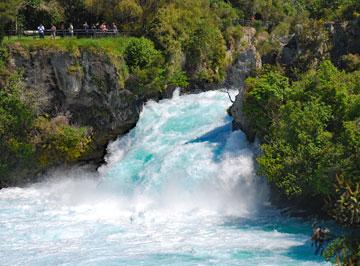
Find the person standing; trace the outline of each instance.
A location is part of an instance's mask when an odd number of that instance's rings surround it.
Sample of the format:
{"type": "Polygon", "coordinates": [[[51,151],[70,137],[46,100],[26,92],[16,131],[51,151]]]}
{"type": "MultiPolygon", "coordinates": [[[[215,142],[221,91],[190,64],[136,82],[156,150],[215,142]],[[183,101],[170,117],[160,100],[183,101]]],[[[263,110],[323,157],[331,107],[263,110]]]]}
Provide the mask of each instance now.
{"type": "Polygon", "coordinates": [[[102,34],[103,32],[103,34],[107,32],[107,28],[105,22],[103,22],[100,26],[100,30],[102,34]]]}
{"type": "Polygon", "coordinates": [[[42,40],[44,38],[45,32],[45,27],[41,24],[40,24],[37,29],[38,29],[39,36],[42,40]]]}
{"type": "Polygon", "coordinates": [[[61,38],[64,38],[65,34],[65,27],[63,21],[60,26],[60,34],[61,38]]]}
{"type": "Polygon", "coordinates": [[[92,36],[94,39],[96,32],[97,28],[96,30],[96,25],[94,24],[92,24],[91,29],[92,36]]]}
{"type": "Polygon", "coordinates": [[[53,24],[52,23],[51,30],[51,36],[54,40],[56,37],[56,30],[57,30],[55,25],[53,24]]]}
{"type": "Polygon", "coordinates": [[[89,26],[87,22],[86,21],[83,25],[84,31],[85,36],[88,36],[89,30],[89,26]]]}
{"type": "Polygon", "coordinates": [[[112,29],[115,36],[118,34],[118,30],[116,25],[113,21],[112,25],[112,29]]]}
{"type": "Polygon", "coordinates": [[[69,33],[70,37],[73,37],[74,35],[74,28],[72,24],[73,23],[70,23],[69,28],[69,33]]]}

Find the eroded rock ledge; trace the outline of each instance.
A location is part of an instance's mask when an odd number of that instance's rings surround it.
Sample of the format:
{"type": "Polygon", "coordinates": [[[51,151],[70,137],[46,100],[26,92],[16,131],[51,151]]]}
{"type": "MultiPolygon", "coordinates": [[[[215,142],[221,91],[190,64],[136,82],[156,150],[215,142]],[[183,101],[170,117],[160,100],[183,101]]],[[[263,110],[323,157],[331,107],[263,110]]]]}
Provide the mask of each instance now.
{"type": "Polygon", "coordinates": [[[143,101],[133,92],[123,86],[121,81],[124,75],[111,61],[107,55],[80,50],[80,54],[75,55],[65,51],[40,50],[30,51],[20,50],[15,47],[10,47],[10,62],[9,67],[22,72],[24,85],[23,98],[32,103],[37,114],[53,117],[66,116],[72,124],[91,128],[93,135],[93,143],[90,151],[81,160],[98,163],[102,161],[106,146],[109,141],[128,131],[136,125],[143,101]]]}

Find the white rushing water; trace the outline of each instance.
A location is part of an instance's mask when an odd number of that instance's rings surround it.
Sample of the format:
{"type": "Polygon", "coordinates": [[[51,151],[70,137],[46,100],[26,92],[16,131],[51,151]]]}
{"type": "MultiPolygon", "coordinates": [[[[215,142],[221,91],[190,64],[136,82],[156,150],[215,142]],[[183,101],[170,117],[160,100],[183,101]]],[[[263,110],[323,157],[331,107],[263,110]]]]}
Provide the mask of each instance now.
{"type": "Polygon", "coordinates": [[[253,147],[248,144],[243,132],[231,132],[231,120],[225,112],[230,103],[227,95],[219,90],[196,95],[180,96],[159,103],[151,102],[145,106],[137,126],[127,135],[109,145],[109,154],[106,159],[107,164],[99,169],[99,173],[91,174],[85,169],[75,169],[71,171],[58,171],[49,176],[46,181],[24,188],[9,188],[0,191],[0,265],[321,265],[325,264],[320,257],[313,255],[314,251],[308,242],[310,227],[309,222],[282,217],[277,211],[266,208],[267,188],[262,179],[255,175],[253,147]]]}

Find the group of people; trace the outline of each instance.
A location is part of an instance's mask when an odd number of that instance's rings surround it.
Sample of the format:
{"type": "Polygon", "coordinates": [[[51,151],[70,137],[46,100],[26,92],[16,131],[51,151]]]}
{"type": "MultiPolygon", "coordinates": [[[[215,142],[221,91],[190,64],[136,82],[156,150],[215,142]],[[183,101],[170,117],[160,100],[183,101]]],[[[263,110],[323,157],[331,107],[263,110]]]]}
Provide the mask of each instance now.
{"type": "MultiPolygon", "coordinates": [[[[110,31],[115,34],[119,33],[118,32],[118,29],[115,23],[113,22],[111,26],[111,29],[104,21],[102,24],[96,23],[97,24],[92,24],[91,28],[92,32],[96,32],[97,29],[100,30],[101,33],[105,33],[110,31]]],[[[87,24],[85,21],[84,28],[84,30],[87,24]]]]}
{"type": "MultiPolygon", "coordinates": [[[[38,31],[39,36],[42,40],[45,36],[45,28],[43,24],[40,24],[37,29],[38,31]]],[[[54,23],[53,25],[52,23],[50,30],[51,36],[54,40],[56,38],[57,34],[57,28],[54,23]]],[[[72,23],[70,23],[68,29],[68,35],[72,37],[74,36],[74,28],[72,23]]],[[[65,26],[64,24],[61,24],[60,29],[60,35],[61,37],[65,37],[66,33],[65,26]]]]}
{"type": "MultiPolygon", "coordinates": [[[[111,28],[104,22],[101,24],[97,23],[90,26],[86,21],[83,25],[83,30],[77,30],[76,35],[88,37],[94,37],[103,34],[110,33],[114,35],[118,35],[118,29],[115,23],[112,23],[111,28]]],[[[65,23],[61,23],[59,31],[57,28],[54,23],[52,24],[50,29],[51,37],[55,39],[57,35],[58,31],[60,36],[61,37],[65,37],[66,35],[72,37],[74,36],[74,27],[72,23],[70,23],[66,31],[65,27],[65,23]]],[[[42,23],[37,28],[39,36],[41,39],[45,37],[45,28],[42,23]]]]}

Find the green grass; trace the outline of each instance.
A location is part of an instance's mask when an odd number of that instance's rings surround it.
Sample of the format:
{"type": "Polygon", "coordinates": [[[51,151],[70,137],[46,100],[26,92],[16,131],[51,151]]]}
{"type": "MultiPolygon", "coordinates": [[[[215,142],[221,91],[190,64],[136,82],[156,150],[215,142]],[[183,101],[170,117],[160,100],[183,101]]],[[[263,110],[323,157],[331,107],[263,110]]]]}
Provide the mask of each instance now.
{"type": "Polygon", "coordinates": [[[55,40],[50,38],[40,39],[35,39],[31,37],[13,37],[4,39],[4,45],[7,46],[20,47],[26,50],[31,50],[46,49],[60,51],[67,51],[77,55],[79,49],[84,50],[90,50],[94,52],[104,52],[111,56],[122,56],[125,50],[128,43],[134,37],[118,37],[98,38],[97,39],[85,38],[59,38],[55,40]]]}
{"type": "MultiPolygon", "coordinates": [[[[71,38],[69,37],[53,39],[49,37],[44,39],[29,37],[12,37],[4,39],[3,44],[6,47],[11,47],[12,50],[17,52],[25,58],[29,57],[31,51],[37,51],[41,50],[59,52],[69,52],[74,58],[78,57],[79,58],[82,52],[87,51],[93,54],[105,55],[104,59],[108,61],[115,66],[119,74],[118,80],[121,88],[125,88],[125,81],[128,75],[129,71],[124,58],[124,53],[131,40],[136,39],[135,37],[117,36],[119,37],[91,38],[71,38]]],[[[68,74],[72,74],[81,73],[82,69],[75,65],[71,65],[68,70],[68,74]]]]}

